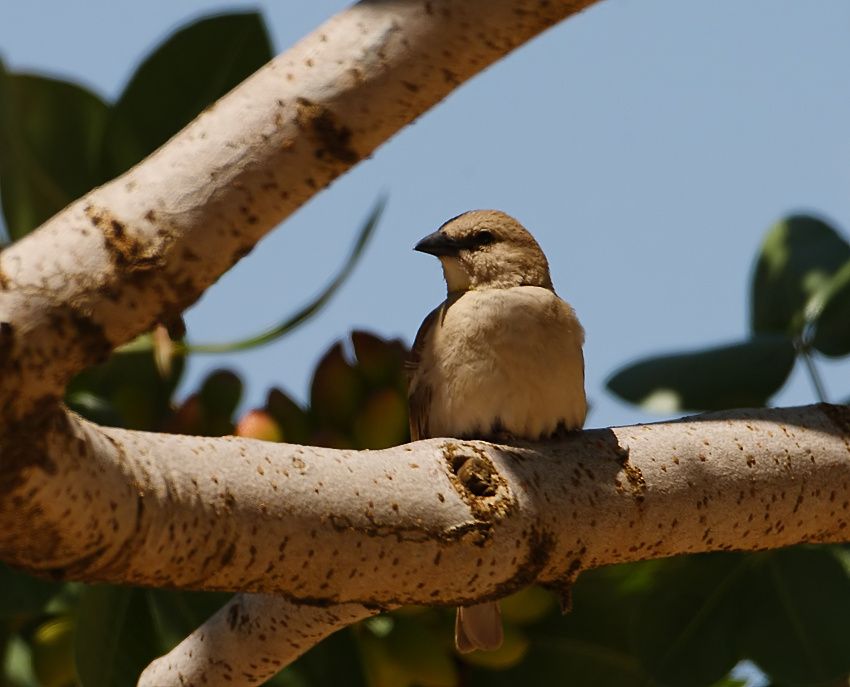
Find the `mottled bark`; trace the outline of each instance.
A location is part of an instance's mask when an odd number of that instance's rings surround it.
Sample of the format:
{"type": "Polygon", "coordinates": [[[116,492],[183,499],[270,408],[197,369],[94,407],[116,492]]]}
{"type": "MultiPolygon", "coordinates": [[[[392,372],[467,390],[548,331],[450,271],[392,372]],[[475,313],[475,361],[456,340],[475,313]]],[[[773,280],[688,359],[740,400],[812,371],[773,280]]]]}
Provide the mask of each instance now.
{"type": "Polygon", "coordinates": [[[408,603],[461,605],[502,596],[534,581],[558,586],[586,567],[700,551],[773,548],[803,542],[844,540],[850,515],[850,410],[843,406],[816,405],[797,408],[731,411],[664,423],[585,431],[560,442],[509,447],[438,438],[380,451],[347,451],[229,438],[213,439],[102,428],[73,416],[57,415],[36,451],[40,462],[26,467],[8,498],[0,499],[0,555],[5,562],[56,578],[185,588],[261,592],[318,605],[358,603],[373,607],[408,603]]]}
{"type": "Polygon", "coordinates": [[[178,645],[173,651],[150,664],[139,680],[139,687],[161,687],[168,685],[254,685],[263,683],[314,645],[335,631],[376,613],[358,604],[323,607],[299,605],[274,596],[241,594],[235,597],[200,628],[178,645]]]}
{"type": "Polygon", "coordinates": [[[449,0],[364,1],[337,15],[220,100],[155,153],[121,177],[78,200],[0,256],[0,417],[5,423],[26,417],[44,397],[58,397],[72,375],[159,321],[171,321],[270,230],[328,184],[472,76],[551,25],[596,0],[470,0],[460,3],[449,0]]]}
{"type": "Polygon", "coordinates": [[[260,71],[132,171],[81,199],[0,255],[0,560],[51,578],[246,591],[145,674],[143,685],[257,683],[339,627],[396,603],[459,604],[499,597],[533,581],[560,587],[590,566],[698,551],[769,548],[806,541],[843,541],[850,511],[850,417],[846,408],[830,406],[735,412],[673,423],[588,431],[554,444],[510,448],[441,438],[377,452],[351,452],[243,440],[184,437],[101,428],[68,413],[59,402],[68,379],[125,341],[182,311],[279,221],[468,78],[535,34],[594,1],[468,0],[363,2],[336,17],[260,71]]]}

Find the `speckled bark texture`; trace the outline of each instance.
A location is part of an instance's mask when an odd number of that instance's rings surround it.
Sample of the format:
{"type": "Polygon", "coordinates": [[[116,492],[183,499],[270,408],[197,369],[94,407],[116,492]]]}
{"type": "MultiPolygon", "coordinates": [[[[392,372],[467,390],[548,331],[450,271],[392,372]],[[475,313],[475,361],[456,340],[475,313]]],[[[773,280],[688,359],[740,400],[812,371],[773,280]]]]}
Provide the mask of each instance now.
{"type": "Polygon", "coordinates": [[[436,438],[382,451],[345,451],[232,438],[202,438],[102,428],[73,416],[56,415],[40,446],[19,456],[21,476],[0,499],[0,556],[6,562],[56,578],[199,589],[260,592],[321,606],[352,603],[381,607],[407,603],[463,605],[508,594],[533,581],[556,585],[569,582],[578,571],[599,565],[700,551],[771,548],[802,542],[844,541],[850,516],[850,408],[822,405],[783,409],[730,411],[666,423],[584,431],[557,443],[508,446],[436,438]]]}
{"type": "Polygon", "coordinates": [[[68,379],[121,343],[182,311],[280,220],[465,80],[550,25],[593,2],[502,0],[435,1],[388,0],[362,3],[339,15],[253,76],[128,174],[87,195],[0,255],[0,560],[52,578],[244,592],[142,677],[145,686],[258,684],[332,632],[373,612],[403,603],[459,605],[499,597],[534,581],[563,588],[583,569],[608,563],[698,551],[771,548],[801,542],[845,540],[850,507],[850,410],[833,406],[730,412],[653,425],[586,431],[559,443],[510,447],[440,438],[378,452],[339,451],[230,438],[218,439],[153,434],[98,427],[68,412],[59,402],[68,379]]]}
{"type": "Polygon", "coordinates": [[[595,0],[415,0],[364,1],[336,16],[221,99],[154,154],[121,177],[78,200],[24,240],[0,254],[0,420],[22,419],[44,396],[57,396],[74,372],[103,358],[113,347],[150,328],[156,321],[169,321],[200,297],[206,288],[255,245],[261,237],[329,183],[472,76],[551,25],[595,0]]]}
{"type": "Polygon", "coordinates": [[[165,685],[254,685],[264,683],[309,648],[337,630],[376,613],[356,604],[324,607],[297,605],[274,596],[242,594],[235,597],[206,623],[167,655],[153,662],[143,673],[138,683],[139,687],[161,687],[165,685]]]}

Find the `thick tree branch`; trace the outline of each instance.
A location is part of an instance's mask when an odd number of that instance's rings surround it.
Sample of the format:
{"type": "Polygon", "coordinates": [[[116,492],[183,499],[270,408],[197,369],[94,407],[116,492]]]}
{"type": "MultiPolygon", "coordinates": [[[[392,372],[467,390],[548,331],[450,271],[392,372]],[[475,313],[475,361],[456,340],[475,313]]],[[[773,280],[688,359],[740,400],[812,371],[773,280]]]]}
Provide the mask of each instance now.
{"type": "Polygon", "coordinates": [[[695,417],[683,421],[581,432],[561,443],[508,447],[438,438],[383,451],[343,451],[230,438],[210,439],[100,428],[78,418],[57,414],[31,453],[39,458],[22,470],[8,497],[0,501],[0,559],[57,578],[190,588],[263,592],[314,604],[360,603],[374,607],[401,603],[460,604],[503,596],[529,583],[568,584],[582,568],[699,551],[773,548],[806,541],[844,541],[850,512],[850,410],[842,406],[817,405],[799,408],[740,411],[695,417]],[[29,536],[20,536],[23,517],[29,536]]]}
{"type": "Polygon", "coordinates": [[[339,14],[227,95],[151,156],[118,179],[80,199],[21,242],[0,253],[0,412],[7,421],[23,417],[45,396],[59,397],[71,375],[104,357],[114,347],[181,312],[267,232],[325,186],[470,77],[548,27],[595,0],[470,0],[459,4],[450,0],[366,0],[339,14]]]}
{"type": "Polygon", "coordinates": [[[184,309],[280,220],[465,80],[544,29],[595,0],[362,1],[336,17],[240,86],[136,168],[73,204],[0,257],[0,560],[55,578],[259,592],[277,597],[242,596],[147,673],[148,684],[186,679],[222,683],[234,670],[261,680],[263,659],[289,661],[321,637],[377,608],[402,603],[457,604],[499,597],[533,581],[563,587],[587,567],[695,551],[772,548],[806,541],[844,541],[850,509],[850,410],[834,406],[729,412],[669,423],[584,432],[557,444],[515,447],[437,439],[379,452],[349,452],[239,440],[173,436],[100,428],[68,413],[58,403],[68,379],[116,346],[184,309]],[[260,637],[283,619],[292,625],[267,652],[260,637]],[[228,658],[224,667],[196,650],[207,641],[228,658]],[[246,623],[233,626],[233,608],[246,623]]]}

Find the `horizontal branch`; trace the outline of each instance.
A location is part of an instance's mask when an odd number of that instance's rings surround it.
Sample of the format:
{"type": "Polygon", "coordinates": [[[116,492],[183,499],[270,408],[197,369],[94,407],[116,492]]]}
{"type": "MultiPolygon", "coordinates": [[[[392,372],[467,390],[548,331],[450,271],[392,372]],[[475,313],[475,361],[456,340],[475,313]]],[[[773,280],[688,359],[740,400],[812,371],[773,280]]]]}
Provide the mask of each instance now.
{"type": "Polygon", "coordinates": [[[69,206],[31,235],[0,253],[0,422],[22,418],[45,396],[59,397],[71,376],[159,321],[170,321],[198,298],[208,286],[251,249],[262,236],[337,177],[472,76],[535,35],[595,0],[466,0],[407,0],[399,2],[362,2],[337,15],[231,92],[134,169],[69,206]]]}
{"type": "Polygon", "coordinates": [[[38,446],[15,457],[19,470],[9,498],[0,501],[0,558],[14,565],[58,578],[187,588],[262,592],[313,604],[464,604],[502,596],[532,582],[567,585],[580,570],[604,564],[712,550],[773,548],[803,542],[845,541],[850,513],[850,409],[840,406],[822,405],[783,409],[731,411],[672,422],[580,432],[562,442],[512,447],[436,438],[382,451],[344,451],[231,438],[200,438],[100,428],[74,416],[56,415],[38,446]],[[21,537],[21,521],[26,521],[28,536],[21,537]]]}

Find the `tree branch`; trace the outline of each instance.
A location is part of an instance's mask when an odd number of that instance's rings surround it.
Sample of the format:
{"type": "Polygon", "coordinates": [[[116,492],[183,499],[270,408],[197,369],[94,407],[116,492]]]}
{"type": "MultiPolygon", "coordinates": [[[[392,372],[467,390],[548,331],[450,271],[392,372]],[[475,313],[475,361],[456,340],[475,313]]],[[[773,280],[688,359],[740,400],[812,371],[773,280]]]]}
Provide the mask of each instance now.
{"type": "Polygon", "coordinates": [[[188,678],[224,682],[227,674],[263,672],[250,664],[277,656],[283,664],[335,629],[376,609],[401,603],[462,604],[501,596],[532,582],[566,587],[582,569],[609,563],[709,550],[772,548],[805,541],[844,541],[850,504],[850,410],[834,406],[732,412],[661,424],[582,432],[561,443],[508,447],[440,438],[379,452],[350,452],[240,440],[160,435],[96,427],[58,405],[68,379],[117,345],[182,311],[280,220],[469,77],[533,36],[594,0],[371,1],[346,10],[252,77],[133,170],[73,204],[0,257],[0,560],[52,578],[261,592],[277,598],[242,596],[146,674],[148,685],[188,678]],[[294,622],[267,653],[260,635],[283,621],[294,622]],[[226,667],[197,652],[202,638],[225,656],[226,667]],[[233,612],[249,620],[233,626],[233,612]]]}
{"type": "Polygon", "coordinates": [[[470,0],[459,4],[450,0],[365,0],[335,17],[252,76],[134,169],[69,206],[32,234],[0,254],[0,417],[8,422],[26,417],[43,397],[59,397],[72,374],[104,358],[116,346],[183,311],[272,228],[330,182],[465,81],[530,38],[595,0],[470,0]]]}
{"type": "Polygon", "coordinates": [[[357,604],[323,607],[297,605],[274,596],[241,594],[235,597],[209,620],[168,654],[151,663],[139,678],[138,687],[162,687],[166,685],[257,685],[263,683],[324,638],[336,631],[376,613],[357,604]]]}
{"type": "Polygon", "coordinates": [[[314,604],[463,604],[503,596],[529,583],[568,584],[578,571],[605,564],[701,551],[775,548],[805,541],[844,541],[850,510],[850,409],[822,404],[797,408],[735,411],[658,424],[584,431],[562,442],[511,447],[438,438],[382,451],[345,451],[232,438],[212,439],[101,428],[73,416],[56,414],[8,497],[0,501],[0,557],[9,563],[56,578],[199,589],[263,592],[314,604]],[[30,536],[20,536],[23,517],[30,536]]]}

